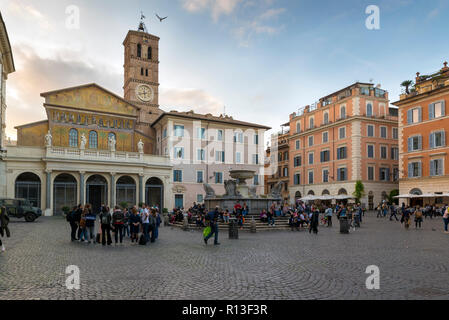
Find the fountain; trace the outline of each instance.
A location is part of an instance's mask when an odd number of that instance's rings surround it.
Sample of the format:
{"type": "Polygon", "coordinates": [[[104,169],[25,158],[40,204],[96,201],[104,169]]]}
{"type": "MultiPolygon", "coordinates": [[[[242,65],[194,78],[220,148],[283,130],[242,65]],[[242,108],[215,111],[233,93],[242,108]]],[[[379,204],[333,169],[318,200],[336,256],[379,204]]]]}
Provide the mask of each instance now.
{"type": "Polygon", "coordinates": [[[217,196],[211,186],[207,184],[203,184],[206,192],[205,205],[208,210],[212,210],[217,206],[224,210],[228,209],[231,213],[236,202],[239,201],[242,206],[245,201],[249,209],[249,215],[258,216],[262,209],[268,210],[273,202],[278,202],[282,201],[281,194],[283,182],[280,182],[274,186],[269,195],[256,195],[257,186],[248,186],[245,180],[253,179],[255,175],[255,171],[247,170],[232,170],[229,172],[232,179],[224,181],[226,193],[221,196],[217,196]]]}

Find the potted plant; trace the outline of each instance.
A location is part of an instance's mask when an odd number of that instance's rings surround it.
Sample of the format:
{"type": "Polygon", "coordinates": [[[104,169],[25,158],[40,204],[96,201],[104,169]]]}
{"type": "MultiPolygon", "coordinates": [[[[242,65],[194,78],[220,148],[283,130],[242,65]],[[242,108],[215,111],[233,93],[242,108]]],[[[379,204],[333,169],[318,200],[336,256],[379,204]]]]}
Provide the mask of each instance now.
{"type": "Polygon", "coordinates": [[[70,207],[66,206],[65,206],[60,209],[63,211],[64,217],[66,217],[70,211],[70,207]]]}

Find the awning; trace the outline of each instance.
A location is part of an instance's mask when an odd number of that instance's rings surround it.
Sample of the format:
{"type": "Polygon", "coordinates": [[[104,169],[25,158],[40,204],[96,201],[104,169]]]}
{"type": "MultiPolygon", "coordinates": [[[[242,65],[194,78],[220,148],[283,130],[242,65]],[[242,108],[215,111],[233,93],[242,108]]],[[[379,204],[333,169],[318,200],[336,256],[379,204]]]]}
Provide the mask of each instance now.
{"type": "Polygon", "coordinates": [[[411,198],[436,198],[445,197],[449,197],[449,193],[438,194],[432,193],[426,193],[421,195],[407,194],[400,195],[393,197],[396,198],[408,199],[411,198]]]}
{"type": "Polygon", "coordinates": [[[334,200],[340,200],[355,199],[355,197],[354,196],[344,195],[336,195],[338,196],[327,195],[317,196],[313,195],[309,195],[300,199],[302,201],[310,201],[319,200],[323,201],[334,200]]]}

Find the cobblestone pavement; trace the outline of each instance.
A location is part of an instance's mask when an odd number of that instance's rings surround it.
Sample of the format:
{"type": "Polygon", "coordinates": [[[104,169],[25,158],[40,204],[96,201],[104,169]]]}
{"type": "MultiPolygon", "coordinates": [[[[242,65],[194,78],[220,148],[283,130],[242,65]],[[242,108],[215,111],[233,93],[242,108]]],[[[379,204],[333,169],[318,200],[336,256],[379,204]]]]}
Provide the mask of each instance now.
{"type": "Polygon", "coordinates": [[[423,230],[404,230],[398,222],[391,222],[386,219],[377,219],[370,213],[361,228],[348,235],[338,234],[337,222],[332,229],[321,227],[318,235],[301,232],[282,231],[252,234],[241,231],[239,240],[229,240],[226,233],[220,233],[221,246],[203,245],[201,232],[195,231],[187,232],[169,227],[161,227],[158,242],[145,247],[131,244],[129,240],[122,246],[106,247],[69,242],[69,224],[59,217],[38,219],[34,224],[15,220],[10,225],[13,237],[4,241],[8,251],[0,255],[0,299],[216,299],[438,299],[449,299],[449,235],[442,233],[442,220],[424,220],[423,230]],[[78,265],[81,272],[81,290],[68,290],[65,286],[66,277],[65,270],[68,265],[78,265]],[[380,269],[380,290],[367,290],[365,284],[367,276],[365,272],[368,265],[377,265],[380,269]]]}

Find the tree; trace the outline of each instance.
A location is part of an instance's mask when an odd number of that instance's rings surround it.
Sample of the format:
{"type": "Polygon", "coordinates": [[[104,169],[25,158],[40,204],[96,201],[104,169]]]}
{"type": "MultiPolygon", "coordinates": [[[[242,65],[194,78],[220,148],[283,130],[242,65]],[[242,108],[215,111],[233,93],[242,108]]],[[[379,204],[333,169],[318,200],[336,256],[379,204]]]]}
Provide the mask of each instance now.
{"type": "Polygon", "coordinates": [[[391,191],[388,196],[388,200],[390,204],[393,204],[394,203],[398,205],[399,203],[399,199],[393,198],[399,195],[399,190],[397,189],[395,189],[391,191]]]}
{"type": "Polygon", "coordinates": [[[364,187],[364,186],[361,180],[358,180],[356,183],[355,187],[355,191],[354,191],[353,195],[356,199],[358,204],[360,202],[361,198],[365,196],[364,187]]]}
{"type": "Polygon", "coordinates": [[[402,82],[401,85],[403,87],[405,87],[406,94],[410,94],[409,87],[413,85],[413,81],[411,80],[406,80],[402,82]]]}

